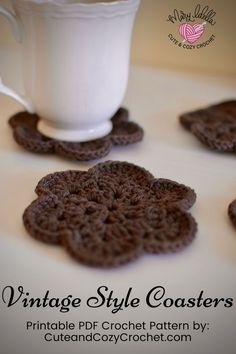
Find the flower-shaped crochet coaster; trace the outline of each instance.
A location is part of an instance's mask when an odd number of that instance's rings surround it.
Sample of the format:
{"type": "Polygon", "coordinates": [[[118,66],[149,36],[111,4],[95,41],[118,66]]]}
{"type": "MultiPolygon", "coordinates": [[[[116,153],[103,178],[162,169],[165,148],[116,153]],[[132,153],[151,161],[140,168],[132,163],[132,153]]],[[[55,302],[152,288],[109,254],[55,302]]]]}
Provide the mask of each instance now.
{"type": "Polygon", "coordinates": [[[82,161],[92,160],[106,156],[110,151],[113,145],[125,145],[141,141],[143,137],[143,129],[135,123],[128,121],[128,109],[120,108],[111,120],[112,120],[113,126],[112,132],[104,138],[82,143],[70,142],[61,141],[49,138],[40,133],[37,129],[37,125],[39,118],[36,114],[32,114],[25,112],[20,112],[9,119],[9,123],[13,131],[13,135],[16,142],[27,150],[37,153],[54,153],[65,157],[71,159],[82,161]]]}
{"type": "Polygon", "coordinates": [[[24,225],[31,236],[44,242],[54,244],[59,244],[65,247],[72,256],[82,263],[93,266],[115,266],[132,260],[145,252],[157,253],[175,252],[188,245],[194,238],[196,231],[196,224],[192,216],[186,211],[194,204],[196,196],[193,190],[181,184],[165,179],[155,179],[149,172],[142,168],[126,162],[107,161],[99,164],[85,172],[81,171],[70,171],[54,173],[45,177],[37,184],[36,191],[38,197],[25,211],[23,217],[24,225]]]}
{"type": "Polygon", "coordinates": [[[236,200],[235,200],[229,205],[228,212],[229,216],[232,222],[236,229],[236,200]]]}
{"type": "Polygon", "coordinates": [[[203,144],[214,150],[222,152],[236,152],[236,100],[232,101],[228,101],[217,104],[206,108],[183,114],[180,117],[180,121],[183,126],[187,129],[191,131],[203,144]]]}

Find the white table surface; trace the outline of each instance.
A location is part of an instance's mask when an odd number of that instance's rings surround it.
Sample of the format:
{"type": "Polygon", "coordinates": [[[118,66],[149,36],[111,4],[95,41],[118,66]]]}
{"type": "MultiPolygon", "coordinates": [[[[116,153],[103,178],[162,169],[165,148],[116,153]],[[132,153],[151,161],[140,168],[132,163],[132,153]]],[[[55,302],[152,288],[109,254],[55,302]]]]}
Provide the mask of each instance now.
{"type": "MultiPolygon", "coordinates": [[[[22,224],[22,213],[35,197],[34,189],[40,178],[51,172],[72,169],[86,170],[96,162],[83,163],[70,161],[51,155],[36,155],[25,151],[14,142],[7,121],[8,117],[22,108],[8,97],[0,96],[1,165],[0,184],[1,207],[0,218],[0,273],[1,289],[7,285],[17,286],[22,285],[33,297],[42,296],[48,288],[53,296],[62,297],[69,294],[85,299],[95,294],[98,286],[105,285],[114,290],[116,296],[124,296],[129,287],[133,287],[133,294],[143,299],[148,290],[157,285],[165,286],[168,297],[196,297],[202,289],[207,297],[236,297],[235,273],[236,269],[236,233],[227,217],[227,207],[236,195],[236,179],[235,156],[209,151],[179,125],[177,117],[179,113],[236,96],[236,81],[232,78],[192,74],[168,70],[139,67],[133,67],[124,104],[130,109],[132,118],[145,128],[145,138],[142,143],[127,147],[115,147],[104,160],[124,160],[143,166],[156,176],[172,179],[190,186],[197,192],[197,202],[191,211],[198,223],[199,228],[196,239],[189,247],[177,254],[160,256],[146,255],[127,265],[111,270],[103,270],[86,267],[73,261],[62,248],[45,245],[29,237],[22,224]]],[[[41,353],[130,353],[193,354],[198,353],[231,354],[235,353],[236,337],[236,304],[230,309],[221,308],[197,309],[152,309],[142,304],[138,309],[126,309],[115,315],[108,308],[89,309],[85,305],[64,315],[54,309],[24,309],[19,305],[7,309],[0,301],[1,316],[0,335],[2,354],[20,352],[36,354],[41,353]],[[24,327],[27,320],[51,321],[62,320],[76,321],[83,320],[134,321],[138,322],[152,320],[160,322],[164,321],[181,322],[202,321],[210,324],[210,329],[206,334],[194,336],[192,343],[106,344],[60,343],[48,344],[43,341],[39,332],[28,333],[24,327]]],[[[10,70],[4,72],[4,77],[10,75],[10,70]]],[[[10,76],[8,82],[14,82],[14,77],[10,76]]]]}

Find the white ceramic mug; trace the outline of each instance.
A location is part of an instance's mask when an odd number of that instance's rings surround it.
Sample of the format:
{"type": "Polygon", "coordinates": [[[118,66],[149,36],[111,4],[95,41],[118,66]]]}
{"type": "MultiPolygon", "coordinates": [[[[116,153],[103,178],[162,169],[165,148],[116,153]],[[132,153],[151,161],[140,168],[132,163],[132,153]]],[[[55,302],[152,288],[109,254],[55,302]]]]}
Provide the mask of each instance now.
{"type": "Polygon", "coordinates": [[[23,73],[25,93],[24,98],[0,82],[0,91],[16,99],[30,112],[36,112],[40,117],[38,129],[47,136],[68,141],[86,141],[102,137],[109,133],[112,127],[110,119],[119,107],[124,97],[128,79],[130,44],[134,19],[141,0],[130,0],[82,3],[78,1],[54,0],[12,0],[14,14],[0,5],[0,13],[8,19],[17,40],[22,43],[23,63],[23,73]]]}

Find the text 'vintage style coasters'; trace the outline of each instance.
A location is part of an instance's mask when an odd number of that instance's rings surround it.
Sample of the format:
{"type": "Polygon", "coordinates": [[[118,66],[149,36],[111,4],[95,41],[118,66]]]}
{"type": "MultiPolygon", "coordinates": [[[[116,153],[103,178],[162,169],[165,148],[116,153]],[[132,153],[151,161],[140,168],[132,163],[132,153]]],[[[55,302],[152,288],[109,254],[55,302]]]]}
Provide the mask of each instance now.
{"type": "Polygon", "coordinates": [[[182,114],[180,117],[180,121],[183,126],[187,129],[191,131],[203,144],[214,150],[222,152],[236,152],[236,99],[231,101],[227,101],[214,105],[210,106],[206,108],[182,114]]]}
{"type": "Polygon", "coordinates": [[[229,205],[228,212],[229,216],[235,228],[236,228],[236,199],[229,205]]]}
{"type": "Polygon", "coordinates": [[[31,114],[27,112],[20,112],[9,119],[9,123],[13,131],[13,135],[16,142],[27,150],[37,153],[54,153],[65,157],[71,159],[82,161],[92,160],[106,156],[110,151],[113,145],[127,145],[141,141],[143,137],[143,129],[136,123],[128,121],[128,111],[124,108],[120,108],[111,120],[113,125],[112,133],[103,138],[83,143],[69,142],[61,141],[46,137],[37,130],[37,124],[40,118],[35,114],[31,114]]]}
{"type": "Polygon", "coordinates": [[[87,171],[70,171],[54,173],[45,177],[37,184],[36,191],[38,197],[25,211],[23,217],[24,225],[31,236],[46,243],[63,245],[71,255],[80,262],[92,266],[108,267],[115,266],[128,262],[146,252],[158,254],[178,251],[191,243],[195,236],[197,228],[195,220],[187,211],[194,203],[196,199],[195,192],[190,188],[167,179],[156,179],[145,169],[126,162],[107,161],[96,165],[87,171]]]}

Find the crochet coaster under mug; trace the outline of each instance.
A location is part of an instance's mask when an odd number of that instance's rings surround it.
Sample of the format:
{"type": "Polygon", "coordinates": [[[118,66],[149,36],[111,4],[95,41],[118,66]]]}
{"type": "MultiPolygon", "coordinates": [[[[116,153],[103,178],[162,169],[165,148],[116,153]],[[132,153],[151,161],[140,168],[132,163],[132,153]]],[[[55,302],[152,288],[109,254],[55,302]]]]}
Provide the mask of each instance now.
{"type": "Polygon", "coordinates": [[[105,156],[109,153],[113,146],[118,145],[126,145],[136,143],[142,140],[144,133],[142,128],[137,124],[128,120],[129,114],[128,110],[121,107],[111,119],[113,126],[113,128],[110,134],[103,138],[83,143],[61,141],[46,137],[37,130],[37,124],[40,118],[35,114],[31,114],[27,112],[19,112],[9,119],[9,124],[13,130],[13,137],[18,144],[27,150],[36,153],[53,153],[70,159],[74,159],[80,161],[86,161],[101,158],[105,156]]]}

